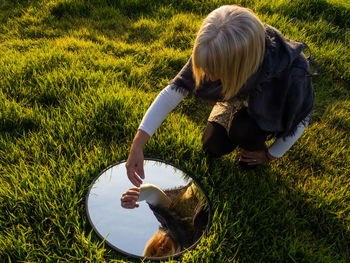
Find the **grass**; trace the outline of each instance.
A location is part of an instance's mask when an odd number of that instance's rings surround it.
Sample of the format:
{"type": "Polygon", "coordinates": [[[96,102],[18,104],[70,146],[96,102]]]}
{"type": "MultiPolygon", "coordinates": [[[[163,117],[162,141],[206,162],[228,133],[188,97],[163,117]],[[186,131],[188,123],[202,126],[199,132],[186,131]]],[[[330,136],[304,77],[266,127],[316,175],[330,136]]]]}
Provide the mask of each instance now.
{"type": "Polygon", "coordinates": [[[144,155],[162,158],[191,171],[209,193],[215,213],[210,231],[197,248],[181,257],[183,262],[349,262],[350,258],[350,91],[350,7],[346,0],[272,0],[210,1],[188,0],[179,1],[123,0],[69,0],[31,1],[5,0],[0,3],[0,262],[109,261],[122,262],[130,260],[107,248],[91,230],[85,214],[84,199],[91,181],[103,169],[113,163],[127,158],[130,145],[142,116],[159,91],[174,77],[188,59],[195,36],[203,18],[214,8],[227,3],[236,3],[253,9],[261,20],[278,28],[289,38],[306,42],[311,47],[313,59],[318,63],[321,75],[313,80],[316,96],[313,120],[297,143],[280,159],[252,172],[240,171],[235,164],[237,160],[236,152],[210,163],[201,148],[201,136],[211,106],[189,97],[169,116],[146,146],[144,155]]]}

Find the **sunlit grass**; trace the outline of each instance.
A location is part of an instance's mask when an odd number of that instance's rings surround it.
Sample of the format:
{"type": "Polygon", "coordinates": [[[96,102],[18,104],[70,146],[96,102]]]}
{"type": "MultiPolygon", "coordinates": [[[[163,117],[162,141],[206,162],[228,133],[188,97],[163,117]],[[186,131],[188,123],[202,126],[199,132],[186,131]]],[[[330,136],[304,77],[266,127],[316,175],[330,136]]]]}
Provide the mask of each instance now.
{"type": "Polygon", "coordinates": [[[350,104],[349,100],[350,78],[350,5],[344,0],[205,1],[95,0],[7,1],[0,2],[0,249],[0,262],[13,261],[35,262],[42,261],[127,261],[131,260],[110,250],[92,231],[85,214],[84,199],[90,183],[100,171],[113,163],[126,159],[134,134],[143,115],[156,95],[179,71],[190,56],[193,43],[202,20],[211,10],[223,4],[236,3],[253,9],[263,21],[279,29],[289,38],[305,42],[311,47],[313,60],[319,65],[321,75],[313,80],[316,96],[314,118],[302,137],[284,157],[255,171],[247,172],[238,169],[236,152],[213,161],[208,159],[201,148],[201,135],[211,108],[207,103],[189,97],[169,116],[146,146],[145,155],[164,159],[192,172],[208,192],[215,213],[210,231],[197,248],[181,257],[184,262],[349,262],[350,252],[350,104]]]}

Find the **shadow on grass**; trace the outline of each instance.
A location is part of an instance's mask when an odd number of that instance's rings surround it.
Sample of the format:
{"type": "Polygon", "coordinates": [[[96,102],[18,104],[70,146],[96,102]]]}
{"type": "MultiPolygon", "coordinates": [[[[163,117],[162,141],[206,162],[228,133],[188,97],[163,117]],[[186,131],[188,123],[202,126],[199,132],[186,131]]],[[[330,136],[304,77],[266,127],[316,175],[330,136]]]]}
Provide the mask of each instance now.
{"type": "Polygon", "coordinates": [[[29,8],[34,5],[36,1],[22,0],[1,0],[0,3],[0,23],[5,24],[10,20],[16,17],[21,17],[25,12],[29,8]]]}
{"type": "MultiPolygon", "coordinates": [[[[164,0],[158,1],[144,0],[120,1],[106,0],[78,1],[66,0],[57,2],[49,6],[49,11],[40,21],[36,22],[37,27],[23,26],[19,27],[19,32],[23,38],[53,38],[61,36],[65,36],[75,30],[87,29],[80,36],[95,43],[105,45],[105,52],[117,52],[117,48],[107,42],[111,39],[123,39],[129,43],[137,43],[141,45],[152,43],[159,40],[162,31],[166,30],[166,26],[156,22],[170,20],[175,14],[187,12],[199,15],[206,15],[215,8],[223,4],[223,1],[203,3],[196,0],[177,1],[170,3],[164,0]],[[142,18],[150,18],[143,21],[142,18]]],[[[291,18],[308,19],[308,22],[323,19],[342,28],[348,28],[350,9],[324,0],[313,0],[307,1],[297,0],[283,3],[277,6],[263,4],[256,5],[256,9],[264,13],[276,13],[291,18]]],[[[127,76],[120,78],[129,85],[142,85],[145,81],[150,90],[158,84],[160,79],[172,79],[182,67],[180,59],[170,57],[165,60],[151,61],[152,65],[147,73],[149,77],[145,78],[139,71],[132,77],[126,68],[120,68],[127,76]]],[[[329,82],[337,79],[347,87],[348,85],[346,80],[341,79],[342,73],[334,70],[341,69],[343,65],[331,56],[322,59],[322,64],[332,65],[333,72],[327,73],[327,67],[319,66],[325,78],[314,79],[315,86],[325,81],[329,82]]],[[[5,17],[22,16],[31,5],[38,6],[40,1],[34,3],[27,1],[15,1],[8,16],[3,15],[1,19],[9,20],[5,17]]],[[[178,48],[182,50],[191,50],[191,39],[185,33],[183,39],[178,36],[164,40],[166,46],[178,48]]],[[[53,105],[59,104],[56,94],[43,94],[42,100],[44,104],[53,105]]],[[[243,1],[236,1],[243,6],[255,8],[254,1],[243,1]]],[[[328,98],[318,97],[322,102],[328,98]]],[[[149,63],[147,59],[139,62],[149,63]]],[[[349,93],[344,89],[341,94],[349,93]]],[[[334,87],[333,91],[340,90],[334,87]]],[[[334,93],[335,98],[340,97],[334,93]]],[[[30,22],[29,19],[24,25],[30,22]]]]}
{"type": "Polygon", "coordinates": [[[20,137],[29,132],[36,132],[40,129],[41,125],[41,116],[34,110],[30,108],[23,107],[14,102],[9,102],[4,98],[2,106],[3,107],[0,111],[0,132],[4,135],[8,135],[10,139],[10,137],[20,137]]]}
{"type": "MultiPolygon", "coordinates": [[[[87,37],[92,41],[99,43],[99,39],[98,35],[101,34],[109,38],[123,38],[130,43],[151,43],[159,40],[159,34],[154,32],[164,30],[164,25],[159,25],[155,26],[152,22],[145,22],[136,26],[134,25],[141,17],[153,19],[160,16],[163,19],[170,19],[176,12],[191,12],[200,15],[206,14],[221,4],[220,0],[215,6],[208,5],[204,5],[198,1],[183,1],[170,4],[165,1],[159,1],[155,2],[151,1],[96,1],[98,0],[87,3],[80,1],[70,1],[60,2],[51,9],[51,18],[47,17],[46,21],[47,25],[52,25],[65,31],[81,27],[86,25],[86,18],[90,21],[89,25],[97,32],[89,33],[87,37]]],[[[323,19],[343,29],[347,28],[350,9],[322,0],[301,1],[298,0],[284,3],[278,6],[274,6],[266,4],[258,5],[256,10],[268,13],[277,13],[282,16],[304,20],[307,16],[308,22],[323,19]]],[[[342,68],[342,64],[332,56],[322,58],[320,68],[322,76],[314,79],[315,89],[326,81],[330,86],[332,81],[339,81],[347,87],[348,83],[341,78],[345,75],[338,71],[342,68]],[[336,67],[332,66],[332,72],[327,74],[327,67],[323,67],[323,64],[330,65],[334,65],[335,62],[336,67]]],[[[151,70],[149,78],[152,83],[157,83],[157,79],[166,78],[172,79],[175,75],[168,75],[180,70],[183,67],[176,61],[172,67],[172,59],[167,67],[171,69],[164,72],[164,67],[160,67],[159,71],[157,65],[151,70]]],[[[334,87],[332,96],[338,99],[337,91],[343,95],[348,95],[347,91],[334,87]]],[[[177,45],[183,49],[190,49],[190,39],[186,43],[177,45]]],[[[337,32],[329,38],[334,39],[342,39],[346,33],[342,32],[340,38],[337,32]]],[[[253,2],[247,1],[237,1],[244,6],[254,6],[253,2]]],[[[324,103],[323,101],[328,100],[328,97],[316,97],[324,103]]],[[[128,80],[128,85],[136,84],[128,80]]],[[[173,43],[173,44],[176,48],[177,43],[173,43]]]]}
{"type": "Polygon", "coordinates": [[[277,7],[274,11],[284,16],[292,18],[297,18],[303,20],[307,19],[307,22],[311,20],[316,21],[322,19],[328,22],[341,28],[346,29],[350,26],[350,9],[345,7],[338,4],[331,3],[325,0],[311,0],[307,1],[299,0],[294,0],[292,1],[283,3],[277,7]]]}
{"type": "MultiPolygon", "coordinates": [[[[245,172],[237,169],[233,161],[228,158],[217,159],[214,164],[210,165],[209,173],[215,178],[212,186],[215,199],[228,201],[231,205],[232,216],[232,222],[239,220],[237,231],[243,233],[237,241],[232,238],[232,242],[238,242],[241,247],[237,257],[244,262],[266,262],[321,262],[339,260],[343,261],[349,258],[350,244],[350,233],[347,229],[346,220],[336,215],[335,209],[330,205],[325,205],[322,201],[320,196],[312,196],[304,191],[299,187],[292,186],[287,181],[284,172],[280,172],[270,166],[262,167],[254,171],[245,172]],[[231,166],[230,171],[225,168],[231,166]],[[223,172],[221,167],[225,167],[223,172]]],[[[227,238],[231,238],[230,233],[227,233],[227,238]]]]}
{"type": "Polygon", "coordinates": [[[22,135],[31,131],[37,131],[41,125],[37,122],[38,121],[31,118],[26,117],[18,119],[14,120],[10,118],[0,118],[0,132],[2,133],[6,133],[12,137],[17,137],[22,136],[22,135]]]}
{"type": "MultiPolygon", "coordinates": [[[[223,1],[218,1],[214,3],[210,2],[204,3],[198,0],[173,1],[172,4],[164,0],[159,1],[145,0],[135,0],[131,1],[123,0],[119,1],[107,0],[96,0],[94,1],[68,1],[60,2],[51,9],[51,14],[58,19],[68,16],[78,18],[91,18],[94,10],[108,8],[117,10],[125,17],[136,19],[140,17],[156,17],[161,13],[168,16],[172,13],[183,12],[188,12],[200,15],[206,15],[214,9],[226,3],[223,1]]],[[[328,2],[325,0],[311,0],[307,1],[299,0],[294,1],[288,1],[274,8],[269,5],[263,4],[257,7],[258,10],[268,13],[277,13],[292,18],[298,18],[302,20],[307,19],[316,21],[321,18],[341,28],[346,29],[349,25],[350,9],[340,5],[328,2]]],[[[254,2],[250,1],[237,1],[237,4],[247,7],[254,8],[254,2]]]]}

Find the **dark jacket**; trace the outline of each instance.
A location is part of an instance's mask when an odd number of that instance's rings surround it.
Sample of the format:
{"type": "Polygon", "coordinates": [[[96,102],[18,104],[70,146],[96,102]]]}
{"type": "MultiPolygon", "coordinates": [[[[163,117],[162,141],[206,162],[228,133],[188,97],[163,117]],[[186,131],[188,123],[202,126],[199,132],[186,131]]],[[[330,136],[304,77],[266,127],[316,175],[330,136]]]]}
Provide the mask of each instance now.
{"type": "Polygon", "coordinates": [[[209,213],[203,205],[198,208],[194,213],[193,219],[190,223],[185,219],[181,219],[176,213],[160,206],[156,206],[148,204],[160,224],[161,224],[159,229],[165,231],[173,240],[177,244],[181,246],[181,251],[192,246],[203,234],[208,223],[209,217],[209,213]]]}
{"type": "MultiPolygon", "coordinates": [[[[262,130],[271,132],[278,137],[285,137],[293,134],[299,123],[307,121],[313,108],[314,96],[314,92],[311,81],[309,64],[302,52],[304,44],[299,42],[287,39],[275,28],[265,24],[266,48],[263,61],[257,72],[252,75],[234,98],[249,95],[248,108],[248,113],[257,123],[262,130]]],[[[204,81],[196,90],[192,69],[192,60],[191,57],[187,63],[178,74],[169,84],[173,84],[173,88],[182,91],[186,90],[194,93],[195,96],[206,99],[216,101],[222,101],[223,97],[221,93],[222,88],[220,80],[214,82],[208,81],[204,81]]]]}

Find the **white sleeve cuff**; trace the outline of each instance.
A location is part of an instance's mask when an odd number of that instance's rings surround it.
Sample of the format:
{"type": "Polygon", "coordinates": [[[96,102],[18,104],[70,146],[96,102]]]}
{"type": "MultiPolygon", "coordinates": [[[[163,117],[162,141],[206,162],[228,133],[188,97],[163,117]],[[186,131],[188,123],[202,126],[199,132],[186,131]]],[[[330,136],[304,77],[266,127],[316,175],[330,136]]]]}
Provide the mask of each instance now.
{"type": "Polygon", "coordinates": [[[274,143],[269,147],[268,152],[273,156],[277,158],[279,158],[283,156],[287,150],[289,150],[292,146],[302,134],[308,124],[308,122],[304,121],[299,123],[297,128],[294,134],[285,138],[286,139],[280,138],[276,139],[274,143]]]}
{"type": "Polygon", "coordinates": [[[186,97],[187,93],[185,95],[181,92],[174,89],[172,85],[169,85],[161,91],[148,109],[142,120],[140,125],[138,129],[140,129],[144,131],[151,137],[170,112],[186,97]]]}

